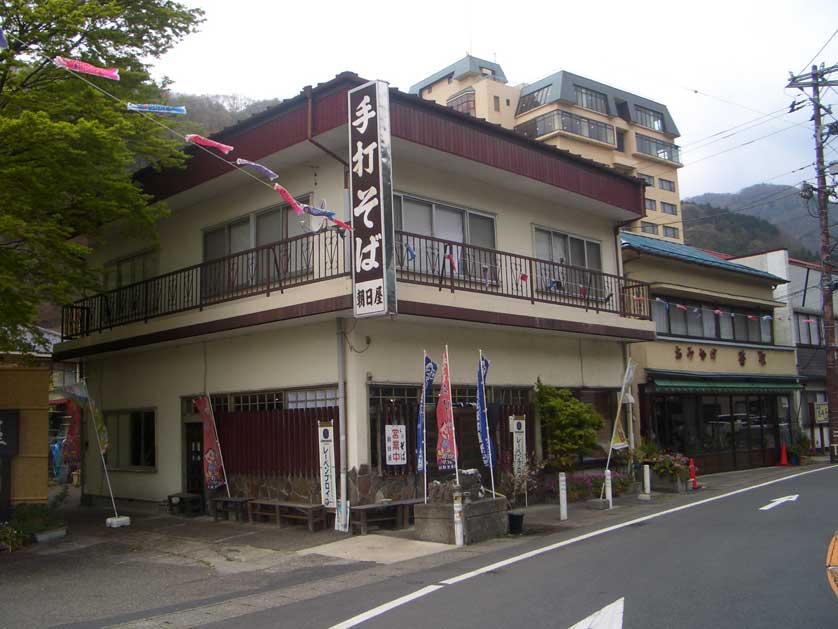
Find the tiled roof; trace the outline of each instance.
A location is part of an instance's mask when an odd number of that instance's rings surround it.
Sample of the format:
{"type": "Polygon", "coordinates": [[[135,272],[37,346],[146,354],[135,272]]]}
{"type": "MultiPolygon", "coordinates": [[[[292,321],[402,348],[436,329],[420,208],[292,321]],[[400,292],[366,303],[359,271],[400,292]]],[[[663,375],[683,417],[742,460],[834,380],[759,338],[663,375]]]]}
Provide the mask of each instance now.
{"type": "Polygon", "coordinates": [[[463,76],[470,74],[477,74],[481,73],[480,68],[486,68],[492,70],[494,75],[494,79],[503,83],[508,83],[503,70],[499,64],[478,58],[470,55],[463,58],[443,69],[435,73],[410,87],[409,93],[414,94],[419,94],[421,90],[434,83],[442,79],[450,74],[455,80],[463,76]]]}
{"type": "Polygon", "coordinates": [[[642,253],[676,259],[684,262],[704,265],[727,271],[743,273],[773,281],[777,284],[786,283],[786,280],[769,273],[717,257],[703,250],[678,243],[663,240],[624,232],[620,234],[623,247],[633,249],[642,253]]]}

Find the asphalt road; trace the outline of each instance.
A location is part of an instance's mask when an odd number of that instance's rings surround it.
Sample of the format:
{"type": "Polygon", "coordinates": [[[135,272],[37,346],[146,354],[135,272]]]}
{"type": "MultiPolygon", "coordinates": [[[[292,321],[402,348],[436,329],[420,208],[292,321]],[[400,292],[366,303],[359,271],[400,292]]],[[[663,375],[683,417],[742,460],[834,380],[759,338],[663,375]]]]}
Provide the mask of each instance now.
{"type": "Polygon", "coordinates": [[[399,627],[552,627],[566,629],[619,598],[624,598],[624,627],[628,629],[667,628],[772,628],[781,627],[838,628],[838,602],[825,580],[825,556],[829,542],[838,525],[838,469],[830,468],[656,517],[541,553],[537,549],[550,545],[550,538],[542,538],[529,545],[363,587],[350,589],[272,610],[245,615],[219,624],[224,627],[266,627],[325,628],[345,622],[368,611],[413,593],[430,592],[357,624],[365,629],[399,627]],[[456,577],[529,551],[535,555],[459,581],[456,577]],[[799,498],[762,511],[773,499],[797,494],[799,498]]]}

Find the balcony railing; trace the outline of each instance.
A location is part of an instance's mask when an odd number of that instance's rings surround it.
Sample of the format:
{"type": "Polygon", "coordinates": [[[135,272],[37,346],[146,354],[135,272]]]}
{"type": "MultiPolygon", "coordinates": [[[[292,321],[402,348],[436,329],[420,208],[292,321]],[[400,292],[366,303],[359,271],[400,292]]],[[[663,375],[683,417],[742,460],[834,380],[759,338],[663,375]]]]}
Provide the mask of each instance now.
{"type": "MultiPolygon", "coordinates": [[[[137,283],[83,298],[62,308],[62,338],[68,340],[120,326],[243,298],[275,292],[311,283],[349,275],[349,238],[344,239],[333,231],[322,231],[299,236],[184,268],[137,283]]],[[[648,286],[644,283],[593,270],[401,231],[396,231],[396,255],[398,279],[402,282],[427,285],[452,291],[459,290],[575,307],[639,319],[650,319],[648,286]]]]}
{"type": "Polygon", "coordinates": [[[396,231],[396,252],[397,272],[399,281],[448,289],[474,292],[582,308],[599,312],[610,312],[625,317],[650,320],[648,284],[590,269],[557,263],[407,232],[396,231]]]}
{"type": "Polygon", "coordinates": [[[106,292],[86,297],[62,307],[62,339],[73,339],[118,326],[191,310],[199,310],[206,306],[242,298],[284,290],[288,288],[348,275],[348,240],[331,230],[301,235],[188,267],[106,292]]]}

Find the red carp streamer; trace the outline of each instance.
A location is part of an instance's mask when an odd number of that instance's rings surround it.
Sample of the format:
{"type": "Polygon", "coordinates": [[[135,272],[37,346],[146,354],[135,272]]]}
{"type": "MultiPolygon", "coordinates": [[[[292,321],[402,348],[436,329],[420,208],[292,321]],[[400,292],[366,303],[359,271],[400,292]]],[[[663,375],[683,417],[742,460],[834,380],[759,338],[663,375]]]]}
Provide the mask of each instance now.
{"type": "Polygon", "coordinates": [[[278,184],[274,184],[274,188],[280,195],[291,207],[296,215],[302,215],[304,212],[302,208],[299,204],[289,192],[282,185],[278,184]]]}
{"type": "Polygon", "coordinates": [[[85,62],[68,58],[57,56],[52,62],[57,66],[72,71],[101,77],[116,81],[120,80],[118,68],[101,68],[85,62]]]}
{"type": "Polygon", "coordinates": [[[189,134],[184,137],[187,142],[203,146],[217,149],[223,153],[226,154],[234,150],[234,146],[227,145],[196,134],[189,134]]]}

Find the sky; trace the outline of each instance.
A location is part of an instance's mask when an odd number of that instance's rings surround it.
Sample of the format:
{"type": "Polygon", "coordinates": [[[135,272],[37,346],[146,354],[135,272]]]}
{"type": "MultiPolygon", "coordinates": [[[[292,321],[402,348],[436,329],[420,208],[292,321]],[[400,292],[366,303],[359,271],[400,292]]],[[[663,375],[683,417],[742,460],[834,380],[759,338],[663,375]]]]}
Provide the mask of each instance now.
{"type": "MultiPolygon", "coordinates": [[[[191,35],[163,57],[153,61],[155,76],[172,78],[174,91],[204,94],[240,94],[256,99],[292,97],[308,84],[315,85],[349,69],[368,79],[382,79],[405,92],[414,83],[469,53],[501,64],[510,84],[528,83],[564,69],[665,104],[679,127],[684,167],[678,172],[682,198],[706,192],[733,192],[759,182],[796,185],[813,175],[814,149],[809,109],[785,113],[799,91],[785,88],[791,70],[799,73],[838,28],[838,2],[807,0],[797,2],[749,1],[662,2],[658,1],[575,3],[532,1],[528,3],[426,0],[421,3],[364,0],[291,3],[263,0],[179,0],[188,6],[204,8],[206,20],[199,33],[191,35]]],[[[838,35],[814,61],[832,65],[838,63],[838,35]]],[[[838,118],[838,92],[834,87],[825,94],[824,103],[833,104],[838,118]]],[[[826,161],[838,160],[838,139],[826,151],[826,161]]]]}

